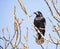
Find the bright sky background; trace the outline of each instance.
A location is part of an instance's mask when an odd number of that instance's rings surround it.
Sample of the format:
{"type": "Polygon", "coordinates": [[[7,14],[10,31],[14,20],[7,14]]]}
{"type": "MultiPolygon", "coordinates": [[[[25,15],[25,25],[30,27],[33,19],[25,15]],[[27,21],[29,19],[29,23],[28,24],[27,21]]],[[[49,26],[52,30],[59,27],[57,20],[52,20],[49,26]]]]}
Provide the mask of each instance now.
{"type": "MultiPolygon", "coordinates": [[[[36,44],[35,39],[33,36],[34,35],[36,35],[36,32],[30,29],[33,28],[31,24],[29,22],[27,18],[21,8],[18,2],[18,0],[0,0],[0,30],[3,28],[6,30],[6,26],[8,26],[10,32],[11,38],[13,36],[14,28],[13,24],[14,25],[13,21],[14,23],[13,18],[14,5],[15,7],[16,5],[16,11],[17,9],[16,14],[17,18],[22,19],[24,19],[23,23],[21,24],[22,34],[22,41],[24,44],[23,37],[24,36],[26,32],[26,28],[27,26],[29,30],[29,34],[28,41],[29,49],[40,49],[41,48],[40,45],[36,44]]],[[[54,28],[52,28],[50,23],[48,19],[49,16],[51,20],[52,18],[52,21],[53,19],[55,26],[57,22],[55,21],[54,20],[51,15],[49,10],[48,7],[44,1],[45,0],[22,0],[23,3],[28,13],[31,17],[32,23],[35,17],[36,16],[32,13],[36,11],[41,11],[42,12],[44,17],[45,17],[46,21],[46,30],[48,30],[49,33],[54,36],[58,39],[58,37],[56,33],[51,31],[53,30],[52,29],[54,28]]],[[[48,45],[48,49],[55,49],[55,47],[56,45],[49,43],[48,45]]],[[[47,33],[47,31],[46,31],[45,36],[48,40],[49,38],[49,37],[47,33]]],[[[3,32],[6,34],[4,34],[7,39],[8,39],[7,35],[8,35],[6,32],[6,31],[3,32]]],[[[46,49],[46,43],[45,43],[43,44],[42,44],[45,49],[46,49]]],[[[0,44],[1,45],[3,46],[3,42],[0,40],[1,41],[0,44]]],[[[0,33],[0,37],[2,37],[1,31],[0,33]]],[[[60,10],[59,7],[58,9],[60,10]]],[[[59,46],[58,49],[60,48],[59,46]]],[[[10,47],[8,48],[10,49],[10,47]]]]}

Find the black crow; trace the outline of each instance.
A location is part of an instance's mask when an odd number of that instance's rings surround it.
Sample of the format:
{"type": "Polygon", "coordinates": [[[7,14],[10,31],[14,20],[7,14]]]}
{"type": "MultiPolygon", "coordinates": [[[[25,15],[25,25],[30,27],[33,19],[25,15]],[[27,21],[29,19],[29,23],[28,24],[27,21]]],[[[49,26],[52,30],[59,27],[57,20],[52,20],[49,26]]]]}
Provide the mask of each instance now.
{"type": "MultiPolygon", "coordinates": [[[[41,12],[39,11],[33,13],[36,15],[36,16],[34,20],[34,24],[39,30],[44,37],[45,33],[45,29],[46,21],[41,12]]],[[[41,36],[39,32],[37,32],[38,40],[42,39],[41,38],[41,36]]],[[[36,29],[36,31],[37,31],[37,30],[36,29]]]]}

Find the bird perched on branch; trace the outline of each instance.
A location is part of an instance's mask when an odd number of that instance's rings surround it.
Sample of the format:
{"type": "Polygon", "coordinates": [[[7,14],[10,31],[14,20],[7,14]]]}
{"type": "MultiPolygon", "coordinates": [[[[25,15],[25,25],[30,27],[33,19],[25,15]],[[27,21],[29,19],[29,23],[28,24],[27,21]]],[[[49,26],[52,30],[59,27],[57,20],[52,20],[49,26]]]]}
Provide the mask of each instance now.
{"type": "MultiPolygon", "coordinates": [[[[45,29],[46,21],[41,12],[39,11],[33,13],[36,15],[36,16],[34,20],[34,24],[36,28],[37,27],[43,36],[45,35],[45,29]]],[[[37,32],[37,37],[39,37],[35,40],[38,42],[38,45],[40,40],[40,44],[44,42],[44,40],[42,36],[41,36],[39,32],[37,32]]],[[[36,29],[36,31],[37,31],[37,30],[36,29]]]]}

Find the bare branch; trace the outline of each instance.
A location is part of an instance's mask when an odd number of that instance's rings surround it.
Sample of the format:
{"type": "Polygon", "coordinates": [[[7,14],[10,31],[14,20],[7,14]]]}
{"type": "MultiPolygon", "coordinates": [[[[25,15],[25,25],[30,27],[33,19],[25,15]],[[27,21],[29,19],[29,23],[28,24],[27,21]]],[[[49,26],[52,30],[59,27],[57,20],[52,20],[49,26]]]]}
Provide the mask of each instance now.
{"type": "Polygon", "coordinates": [[[51,8],[46,0],[44,0],[46,3],[49,9],[51,14],[56,21],[60,23],[60,20],[58,19],[56,18],[58,17],[54,16],[52,11],[51,8]]]}
{"type": "Polygon", "coordinates": [[[44,0],[46,3],[52,15],[53,15],[53,13],[50,7],[50,6],[46,0],[44,0]]]}
{"type": "Polygon", "coordinates": [[[28,28],[26,28],[26,36],[25,34],[24,38],[26,41],[27,43],[28,39],[28,28]]]}
{"type": "Polygon", "coordinates": [[[51,24],[54,29],[54,30],[57,34],[59,37],[60,39],[60,35],[58,31],[55,27],[55,26],[52,21],[48,18],[50,20],[51,24]]]}
{"type": "Polygon", "coordinates": [[[6,30],[8,34],[9,38],[10,41],[10,34],[7,26],[6,29],[6,30]]]}
{"type": "Polygon", "coordinates": [[[27,16],[27,13],[25,7],[24,8],[23,4],[21,0],[18,0],[19,3],[22,9],[27,16]]]}
{"type": "Polygon", "coordinates": [[[49,35],[49,36],[52,42],[55,43],[52,38],[50,34],[49,35]]]}
{"type": "Polygon", "coordinates": [[[0,45],[0,49],[3,49],[2,45],[1,47],[0,45]]]}
{"type": "Polygon", "coordinates": [[[16,17],[16,5],[14,8],[14,30],[16,35],[16,39],[14,43],[15,46],[18,39],[18,25],[17,21],[18,21],[16,17]]]}
{"type": "Polygon", "coordinates": [[[20,34],[18,45],[17,43],[17,47],[21,42],[21,27],[19,25],[19,30],[20,32],[19,36],[20,34]]]}
{"type": "Polygon", "coordinates": [[[60,16],[60,14],[54,4],[53,0],[50,2],[52,3],[55,10],[58,15],[60,16]]]}
{"type": "Polygon", "coordinates": [[[56,49],[58,49],[58,44],[56,44],[56,49]]]}
{"type": "Polygon", "coordinates": [[[45,48],[41,45],[40,45],[42,49],[43,49],[45,48]]]}

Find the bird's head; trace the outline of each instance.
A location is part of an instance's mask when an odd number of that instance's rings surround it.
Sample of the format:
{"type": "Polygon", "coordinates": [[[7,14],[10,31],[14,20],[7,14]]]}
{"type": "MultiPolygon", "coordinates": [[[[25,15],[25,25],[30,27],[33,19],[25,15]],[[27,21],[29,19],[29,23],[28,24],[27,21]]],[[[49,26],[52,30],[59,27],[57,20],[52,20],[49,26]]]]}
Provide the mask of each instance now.
{"type": "Polygon", "coordinates": [[[35,17],[41,17],[42,15],[43,14],[39,11],[33,13],[37,16],[35,17]]]}

